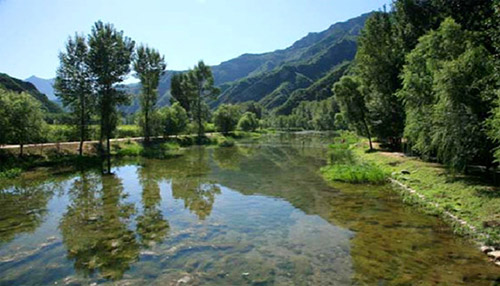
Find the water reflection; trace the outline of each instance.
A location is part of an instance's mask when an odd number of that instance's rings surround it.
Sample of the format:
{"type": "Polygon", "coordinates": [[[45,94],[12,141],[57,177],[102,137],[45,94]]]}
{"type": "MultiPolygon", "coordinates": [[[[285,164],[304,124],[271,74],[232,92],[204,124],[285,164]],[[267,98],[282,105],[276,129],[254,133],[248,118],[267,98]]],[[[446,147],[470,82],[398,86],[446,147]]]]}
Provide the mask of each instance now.
{"type": "Polygon", "coordinates": [[[156,174],[158,169],[152,168],[142,167],[138,169],[140,183],[142,186],[142,194],[141,198],[142,206],[142,214],[137,217],[137,233],[139,236],[141,245],[145,247],[151,247],[158,243],[162,242],[168,234],[169,224],[162,214],[160,207],[161,199],[160,188],[156,174]]]}
{"type": "Polygon", "coordinates": [[[120,162],[113,176],[104,176],[97,172],[82,172],[70,178],[56,177],[65,183],[57,187],[52,183],[12,188],[0,192],[0,238],[8,243],[0,244],[0,285],[91,285],[182,285],[182,280],[197,285],[415,285],[493,285],[499,277],[498,271],[467,241],[457,237],[436,218],[427,216],[401,204],[399,196],[384,187],[340,185],[329,185],[322,180],[318,170],[326,161],[328,149],[320,147],[329,140],[323,137],[292,137],[280,134],[263,138],[258,144],[249,143],[229,148],[191,148],[183,151],[183,156],[164,160],[139,159],[120,162]],[[53,236],[50,247],[45,246],[48,238],[53,236]],[[17,252],[30,255],[10,255],[17,252]],[[5,252],[10,256],[2,260],[5,252]]]}
{"type": "Polygon", "coordinates": [[[31,186],[22,185],[13,186],[5,190],[0,190],[0,244],[5,243],[15,238],[17,234],[32,232],[41,224],[47,212],[46,206],[53,192],[46,184],[31,186]]]}
{"type": "Polygon", "coordinates": [[[71,204],[68,205],[67,210],[60,222],[60,227],[64,243],[67,249],[67,256],[74,261],[74,268],[88,276],[98,269],[104,278],[113,279],[120,279],[129,268],[131,263],[137,260],[139,253],[139,245],[136,240],[134,232],[128,229],[126,221],[135,211],[133,204],[123,202],[124,197],[123,186],[120,179],[114,175],[101,176],[93,174],[83,173],[74,182],[71,189],[71,204]]]}
{"type": "Polygon", "coordinates": [[[204,148],[195,148],[179,160],[171,165],[171,173],[170,173],[172,193],[173,198],[178,199],[182,199],[184,203],[184,207],[194,213],[201,220],[205,220],[210,214],[215,200],[215,196],[220,193],[220,188],[215,184],[209,181],[207,177],[210,171],[208,151],[204,148]],[[191,170],[188,172],[185,170],[191,170]]]}

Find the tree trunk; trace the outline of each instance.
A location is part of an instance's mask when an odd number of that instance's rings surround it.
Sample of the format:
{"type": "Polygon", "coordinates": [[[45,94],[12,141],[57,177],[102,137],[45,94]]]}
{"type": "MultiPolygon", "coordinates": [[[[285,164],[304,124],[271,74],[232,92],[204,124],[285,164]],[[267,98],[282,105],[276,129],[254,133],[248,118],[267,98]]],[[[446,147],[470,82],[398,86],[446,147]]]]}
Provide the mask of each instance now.
{"type": "Polygon", "coordinates": [[[150,141],[149,123],[149,111],[147,106],[146,105],[144,116],[145,114],[145,119],[144,117],[145,123],[145,130],[144,139],[145,143],[148,144],[150,141]]]}
{"type": "Polygon", "coordinates": [[[371,138],[371,134],[369,130],[368,125],[366,121],[366,119],[363,120],[364,125],[369,141],[369,145],[370,149],[368,150],[373,151],[373,147],[371,138]]]}
{"type": "Polygon", "coordinates": [[[79,152],[79,156],[82,156],[83,154],[83,145],[85,134],[85,110],[85,100],[83,95],[81,95],[80,100],[81,105],[80,122],[80,141],[79,152]]]}
{"type": "Polygon", "coordinates": [[[23,157],[23,145],[25,144],[21,143],[20,146],[20,152],[19,157],[23,157]]]}
{"type": "Polygon", "coordinates": [[[111,174],[111,163],[110,158],[111,160],[110,155],[110,138],[108,133],[107,140],[107,164],[108,174],[111,174]]]}
{"type": "Polygon", "coordinates": [[[202,113],[201,106],[201,89],[199,89],[198,98],[198,105],[197,109],[198,109],[197,115],[198,127],[198,143],[201,144],[203,131],[202,128],[202,118],[201,111],[202,113]]]}

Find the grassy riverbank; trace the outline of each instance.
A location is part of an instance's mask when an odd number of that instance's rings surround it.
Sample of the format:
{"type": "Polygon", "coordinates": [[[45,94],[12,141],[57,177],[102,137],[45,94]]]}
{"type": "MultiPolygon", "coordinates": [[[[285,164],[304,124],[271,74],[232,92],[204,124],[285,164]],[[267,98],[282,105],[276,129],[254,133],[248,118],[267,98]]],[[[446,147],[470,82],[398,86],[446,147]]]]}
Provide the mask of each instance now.
{"type": "Polygon", "coordinates": [[[375,164],[394,179],[414,190],[423,197],[405,192],[402,193],[406,202],[418,205],[427,212],[437,215],[444,215],[447,211],[477,229],[477,233],[473,233],[469,228],[460,223],[452,222],[454,228],[458,233],[471,235],[488,244],[500,246],[500,188],[495,186],[483,177],[452,174],[442,165],[423,161],[417,158],[404,156],[403,154],[380,151],[368,153],[368,146],[366,142],[353,145],[352,150],[354,155],[367,163],[375,164]],[[477,234],[479,233],[486,234],[487,238],[477,234]]]}
{"type": "MultiPolygon", "coordinates": [[[[102,162],[99,156],[98,147],[97,143],[86,142],[84,156],[78,156],[78,144],[68,145],[54,144],[54,146],[44,146],[26,147],[24,156],[19,158],[17,149],[6,149],[0,150],[0,179],[6,180],[16,178],[24,171],[40,167],[69,166],[73,165],[78,167],[95,166],[99,166],[102,162]]],[[[235,139],[250,138],[257,138],[268,131],[263,131],[257,132],[242,132],[238,131],[223,135],[219,133],[211,133],[204,137],[200,143],[195,135],[185,135],[166,138],[158,138],[154,140],[146,147],[140,139],[132,139],[132,138],[111,142],[111,155],[115,157],[130,157],[141,156],[151,158],[163,159],[179,155],[178,149],[198,144],[220,147],[226,147],[235,145],[235,139]]]]}

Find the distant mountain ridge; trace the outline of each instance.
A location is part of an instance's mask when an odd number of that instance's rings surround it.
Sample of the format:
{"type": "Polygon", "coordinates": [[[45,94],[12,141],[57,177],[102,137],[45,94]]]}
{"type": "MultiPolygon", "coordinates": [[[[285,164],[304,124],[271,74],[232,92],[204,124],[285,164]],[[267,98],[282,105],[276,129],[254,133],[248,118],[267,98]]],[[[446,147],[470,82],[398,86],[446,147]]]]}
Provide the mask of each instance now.
{"type": "MultiPolygon", "coordinates": [[[[347,70],[357,51],[357,38],[366,20],[372,13],[367,13],[355,18],[334,24],[324,31],[316,33],[310,33],[287,48],[260,54],[245,54],[211,67],[216,85],[220,87],[222,92],[218,98],[209,104],[214,107],[224,103],[238,103],[252,100],[259,102],[269,109],[273,109],[280,114],[287,114],[303,100],[319,100],[332,96],[331,87],[347,70]]],[[[160,80],[158,91],[158,106],[170,105],[170,89],[171,79],[174,74],[183,71],[168,71],[160,80]]],[[[54,95],[53,85],[54,79],[43,79],[33,76],[27,79],[52,100],[59,100],[54,95]]],[[[134,96],[130,105],[119,108],[126,113],[134,113],[140,108],[137,96],[140,92],[140,83],[120,86],[134,96]]]]}
{"type": "Polygon", "coordinates": [[[10,76],[4,73],[0,73],[0,87],[10,91],[18,92],[19,93],[24,92],[28,93],[41,103],[42,107],[47,111],[51,113],[59,113],[63,111],[60,106],[48,99],[46,95],[40,92],[32,83],[21,80],[10,76]]]}
{"type": "Polygon", "coordinates": [[[47,96],[49,100],[54,101],[58,101],[58,99],[55,95],[54,88],[53,89],[54,79],[45,79],[34,76],[34,75],[24,80],[27,82],[29,82],[33,84],[39,91],[47,96]]]}

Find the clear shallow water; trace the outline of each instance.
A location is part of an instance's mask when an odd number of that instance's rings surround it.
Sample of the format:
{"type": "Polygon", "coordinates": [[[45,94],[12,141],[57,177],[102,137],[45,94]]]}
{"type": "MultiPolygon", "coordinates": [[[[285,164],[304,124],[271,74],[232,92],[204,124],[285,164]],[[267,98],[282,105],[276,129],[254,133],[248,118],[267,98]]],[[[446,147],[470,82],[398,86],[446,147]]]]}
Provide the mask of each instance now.
{"type": "Polygon", "coordinates": [[[0,191],[0,285],[163,285],[500,285],[500,269],[491,264],[470,242],[454,236],[443,223],[402,204],[399,197],[387,187],[342,185],[329,185],[320,178],[318,170],[325,162],[327,137],[308,134],[268,136],[259,141],[230,148],[193,148],[185,150],[182,156],[166,160],[141,160],[117,162],[113,176],[102,176],[96,171],[69,173],[44,170],[29,174],[0,191]]]}

